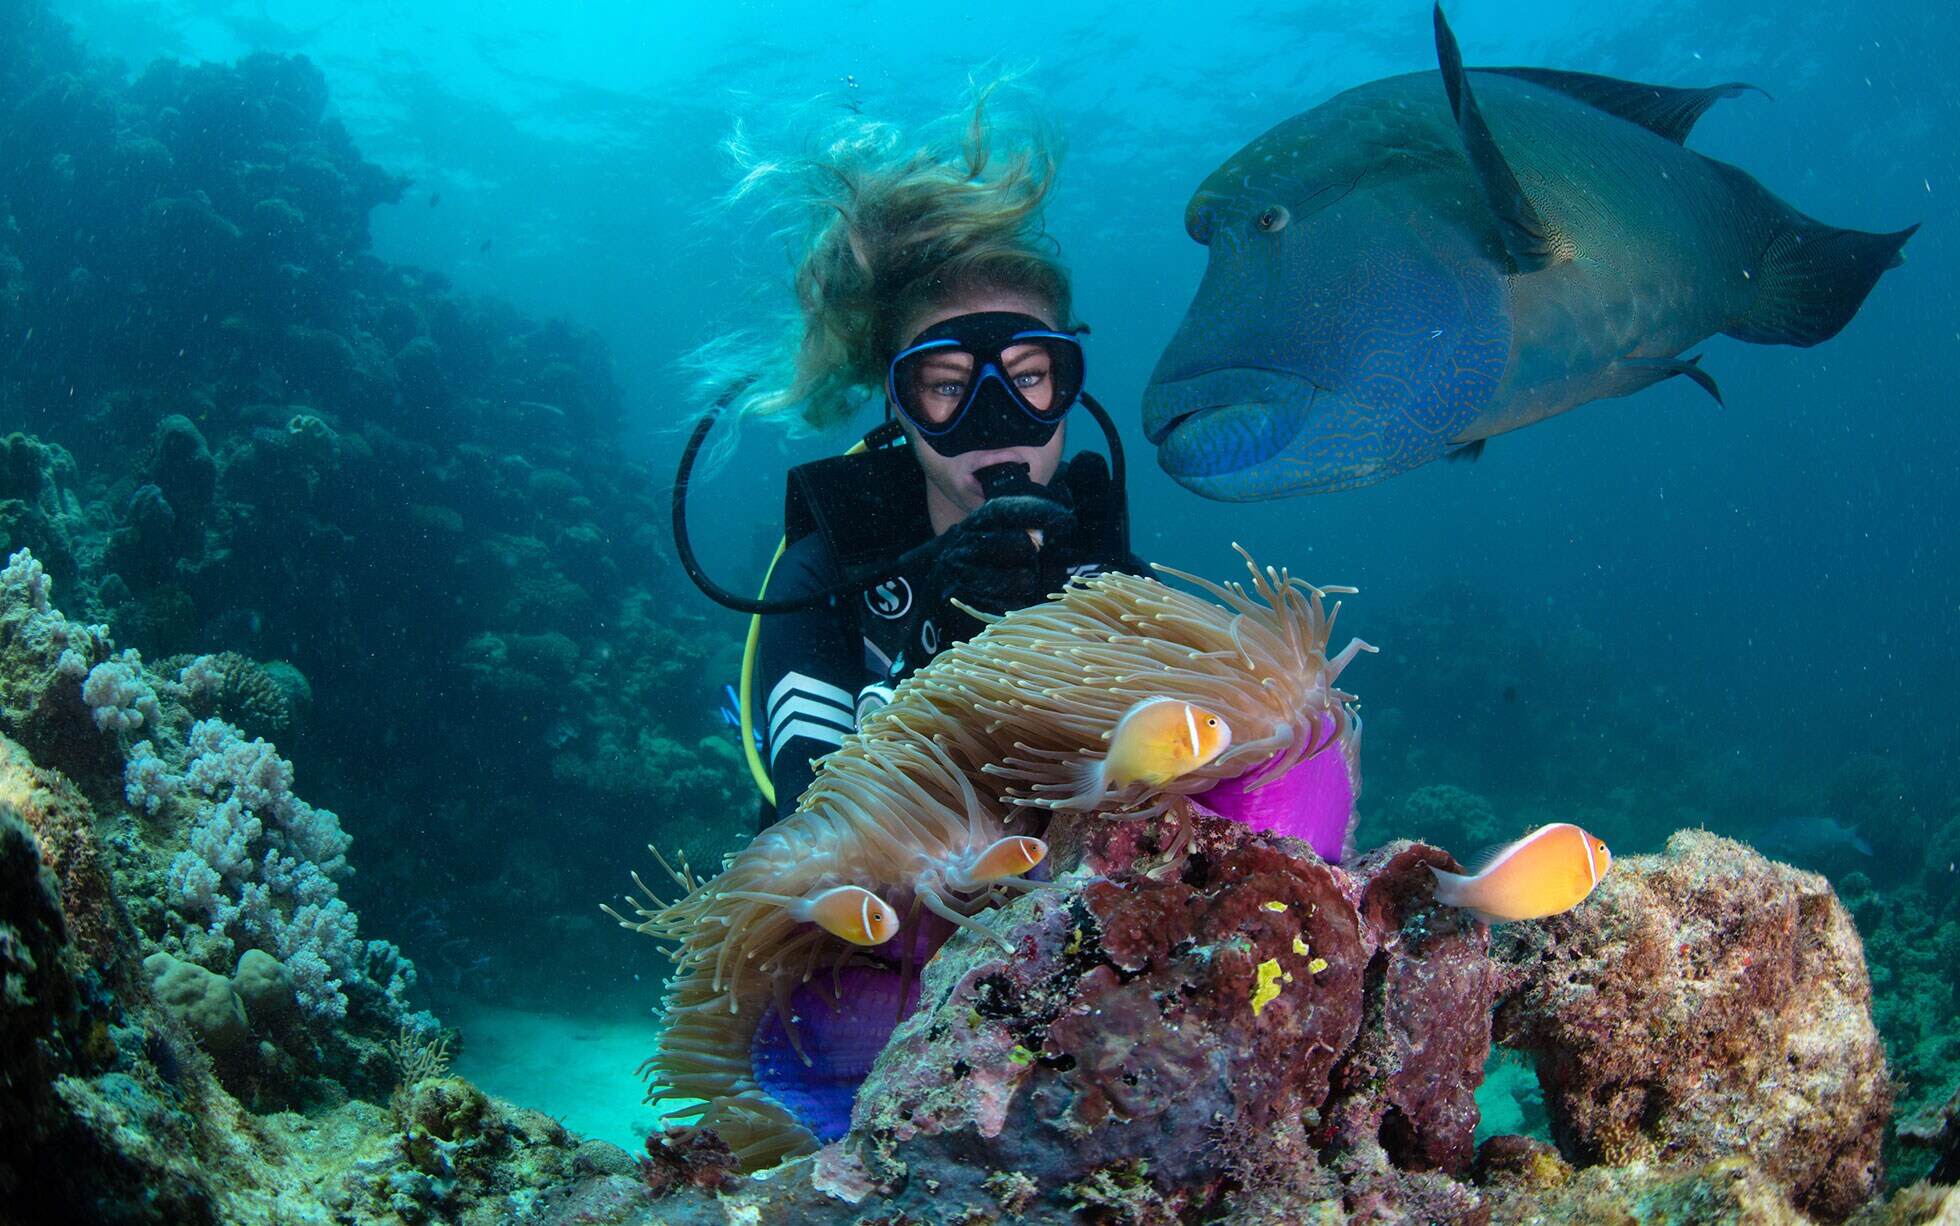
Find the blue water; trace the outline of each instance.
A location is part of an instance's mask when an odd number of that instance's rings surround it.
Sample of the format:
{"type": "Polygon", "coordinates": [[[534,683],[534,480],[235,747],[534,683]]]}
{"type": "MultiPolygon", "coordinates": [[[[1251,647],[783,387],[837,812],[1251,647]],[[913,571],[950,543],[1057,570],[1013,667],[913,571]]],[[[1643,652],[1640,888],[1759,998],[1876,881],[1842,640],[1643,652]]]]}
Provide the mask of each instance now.
{"type": "MultiPolygon", "coordinates": [[[[779,148],[849,108],[906,125],[958,108],[969,76],[1025,65],[1022,82],[1068,145],[1050,227],[1074,273],[1094,389],[1125,426],[1139,551],[1208,575],[1231,571],[1234,540],[1314,581],[1359,586],[1345,619],[1385,650],[1350,673],[1370,723],[1368,830],[1397,834],[1414,790],[1449,783],[1489,798],[1500,834],[1534,817],[1592,813],[1621,851],[1653,850],[1679,824],[1750,833],[1780,816],[1827,813],[1849,825],[1908,822],[1951,845],[1960,791],[1960,239],[1960,10],[1928,1],[1531,6],[1462,0],[1449,13],[1470,64],[1537,64],[1684,85],[1746,79],[1770,92],[1721,103],[1697,128],[1690,147],[1739,165],[1814,218],[1866,230],[1925,225],[1843,335],[1811,351],[1711,340],[1699,349],[1727,395],[1721,408],[1683,379],[1495,439],[1479,464],[1432,465],[1365,491],[1247,506],[1206,503],[1162,477],[1136,423],[1137,398],[1205,263],[1180,223],[1188,193],[1224,157],[1276,122],[1372,77],[1434,67],[1426,5],[1222,2],[1170,11],[1116,3],[892,4],[419,4],[64,0],[54,5],[89,49],[138,71],[156,57],[228,60],[259,50],[305,54],[325,72],[336,114],[366,158],[415,182],[370,218],[376,257],[429,268],[532,317],[563,316],[605,339],[622,395],[624,437],[590,440],[646,458],[656,503],[693,404],[676,363],[693,347],[736,328],[763,327],[787,306],[788,254],[770,219],[719,203],[734,173],[717,147],[738,122],[779,148]],[[1860,777],[1844,764],[1866,753],[1883,765],[1860,777]]],[[[618,881],[647,838],[642,813],[623,803],[566,845],[551,812],[474,827],[451,813],[434,830],[469,830],[472,863],[533,890],[540,924],[596,901],[565,882],[618,881]]],[[[759,576],[788,464],[842,448],[849,436],[790,442],[755,428],[724,473],[699,488],[704,554],[725,583],[759,576]]],[[[421,921],[376,883],[367,906],[410,952],[450,968],[435,986],[493,997],[524,993],[525,966],[502,964],[498,938],[437,902],[421,921]]],[[[681,742],[715,734],[738,621],[678,588],[672,606],[721,651],[716,670],[662,705],[681,742]]],[[[652,949],[584,929],[579,986],[610,1001],[651,1003],[652,949]]],[[[378,882],[442,881],[442,848],[382,840],[373,823],[362,869],[378,882]]],[[[1883,866],[1916,912],[1953,915],[1954,878],[1896,862],[1883,866]]],[[[364,786],[340,781],[333,802],[361,838],[364,786]]],[[[1960,1054],[1918,1027],[1927,1078],[1960,1054]]],[[[744,795],[725,821],[730,840],[749,820],[744,795]]]]}
{"type": "MultiPolygon", "coordinates": [[[[1470,62],[1544,64],[1679,84],[1748,79],[1773,93],[1720,104],[1697,128],[1692,147],[1737,164],[1817,218],[1871,230],[1926,224],[1850,329],[1812,353],[1714,339],[1701,348],[1729,398],[1723,410],[1679,380],[1625,401],[1600,403],[1495,443],[1479,466],[1435,467],[1358,494],[1249,507],[1203,505],[1155,473],[1141,436],[1132,433],[1140,539],[1154,558],[1216,571],[1232,538],[1321,580],[1355,583],[1373,608],[1460,578],[1497,589],[1522,616],[1600,634],[1609,655],[1680,697],[1655,718],[1692,720],[1715,743],[1773,736],[1761,712],[1797,705],[1855,744],[1881,749],[1925,741],[1935,705],[1960,684],[1960,654],[1943,624],[1960,602],[1952,378],[1960,357],[1954,229],[1960,90],[1948,68],[1960,25],[1944,5],[1876,4],[1577,5],[1552,18],[1504,4],[1462,3],[1450,11],[1470,62]]],[[[609,340],[634,429],[657,455],[674,449],[658,432],[683,411],[672,364],[689,347],[781,307],[786,258],[764,223],[715,208],[731,173],[715,148],[737,119],[776,134],[839,114],[845,99],[902,124],[952,109],[970,71],[1021,63],[1070,150],[1051,226],[1076,274],[1080,315],[1092,325],[1093,386],[1125,417],[1203,267],[1179,220],[1188,191],[1226,154],[1275,122],[1366,78],[1432,66],[1425,6],[1215,4],[1202,22],[1143,16],[1133,6],[1001,4],[972,9],[901,5],[545,6],[62,3],[91,48],[140,64],[159,54],[226,59],[257,48],[307,53],[327,71],[336,106],[368,157],[417,181],[403,202],[373,216],[377,255],[443,270],[461,286],[593,326],[609,340]]],[[[776,445],[758,438],[748,485],[725,487],[728,504],[768,511],[776,500],[776,445]]]]}

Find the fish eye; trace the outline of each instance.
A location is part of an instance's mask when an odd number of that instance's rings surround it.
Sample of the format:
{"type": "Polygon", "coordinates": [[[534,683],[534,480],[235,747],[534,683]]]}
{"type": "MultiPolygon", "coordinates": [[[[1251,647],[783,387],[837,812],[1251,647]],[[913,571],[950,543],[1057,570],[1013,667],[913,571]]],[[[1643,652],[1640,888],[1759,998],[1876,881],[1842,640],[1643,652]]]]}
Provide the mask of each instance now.
{"type": "Polygon", "coordinates": [[[1206,722],[1208,727],[1216,727],[1218,723],[1217,718],[1208,718],[1206,722]]]}
{"type": "Polygon", "coordinates": [[[1272,233],[1284,229],[1290,219],[1290,215],[1284,206],[1272,205],[1262,212],[1255,221],[1255,226],[1261,233],[1272,233]]]}

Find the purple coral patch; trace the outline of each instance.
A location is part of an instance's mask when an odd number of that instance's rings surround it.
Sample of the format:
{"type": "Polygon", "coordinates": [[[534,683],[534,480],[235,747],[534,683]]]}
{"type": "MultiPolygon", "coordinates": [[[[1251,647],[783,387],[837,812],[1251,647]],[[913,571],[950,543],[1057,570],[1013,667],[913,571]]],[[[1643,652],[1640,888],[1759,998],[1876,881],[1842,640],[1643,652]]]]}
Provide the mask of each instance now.
{"type": "Polygon", "coordinates": [[[848,1132],[856,1093],[901,1018],[917,1008],[920,987],[915,973],[904,985],[902,1002],[898,970],[855,966],[839,976],[840,993],[833,1003],[829,975],[799,986],[790,996],[789,1008],[803,1055],[799,1055],[781,1013],[773,1008],[765,1015],[751,1043],[751,1059],[759,1087],[788,1110],[823,1143],[834,1140],[848,1132]]]}
{"type": "MultiPolygon", "coordinates": [[[[1354,825],[1356,792],[1354,775],[1344,744],[1337,742],[1298,764],[1282,777],[1262,783],[1263,767],[1226,781],[1193,798],[1205,808],[1260,832],[1273,832],[1307,841],[1326,862],[1340,863],[1354,825]]],[[[1332,716],[1322,715],[1318,736],[1331,735],[1332,716]]]]}

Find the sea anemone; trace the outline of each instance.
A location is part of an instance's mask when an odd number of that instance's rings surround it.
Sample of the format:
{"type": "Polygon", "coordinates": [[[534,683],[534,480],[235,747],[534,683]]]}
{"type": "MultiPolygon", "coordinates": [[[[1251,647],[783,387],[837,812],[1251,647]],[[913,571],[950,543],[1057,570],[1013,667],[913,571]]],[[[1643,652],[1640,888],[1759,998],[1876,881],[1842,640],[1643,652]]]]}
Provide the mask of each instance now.
{"type": "MultiPolygon", "coordinates": [[[[1359,724],[1337,677],[1364,643],[1327,655],[1334,616],[1323,590],[1257,565],[1240,549],[1252,576],[1251,590],[1157,567],[1205,595],[1118,573],[1075,582],[1050,602],[991,620],[981,634],[939,655],[827,758],[793,816],[763,832],[708,882],[669,868],[685,895],[667,904],[635,876],[634,920],[606,908],[623,926],[670,941],[677,970],[668,984],[661,1048],[640,1070],[649,1078],[648,1099],[697,1098],[704,1104],[674,1110],[719,1133],[746,1169],[758,1169],[840,1133],[848,1123],[849,1093],[835,1090],[839,1078],[858,1077],[916,998],[913,971],[957,928],[999,939],[978,917],[1016,890],[1040,887],[1023,876],[1046,855],[1038,836],[1055,804],[1072,790],[1069,768],[1100,753],[1124,712],[1144,699],[1168,697],[1199,704],[1229,720],[1236,737],[1228,753],[1145,796],[1113,792],[1094,807],[1114,817],[1172,812],[1184,828],[1183,798],[1226,782],[1241,798],[1286,785],[1298,766],[1332,763],[1350,784],[1359,724]],[[810,1082],[792,1085],[800,1065],[810,1082]]],[[[1332,835],[1261,822],[1338,851],[1353,824],[1351,788],[1332,835]]]]}

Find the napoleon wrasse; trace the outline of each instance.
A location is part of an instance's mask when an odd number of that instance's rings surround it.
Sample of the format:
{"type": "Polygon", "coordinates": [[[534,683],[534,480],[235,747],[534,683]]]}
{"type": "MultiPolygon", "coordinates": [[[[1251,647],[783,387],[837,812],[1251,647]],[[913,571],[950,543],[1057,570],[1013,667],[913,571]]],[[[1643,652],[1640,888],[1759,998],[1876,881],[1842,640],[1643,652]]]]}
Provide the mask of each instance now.
{"type": "Polygon", "coordinates": [[[1250,560],[1251,585],[1217,584],[1158,566],[1202,595],[1121,573],[1074,582],[1054,600],[999,618],[900,685],[894,699],[825,760],[794,816],[766,830],[706,882],[670,869],[685,895],[665,903],[639,880],[634,920],[606,908],[621,925],[668,941],[677,969],[668,983],[660,1050],[643,1065],[649,1100],[703,1099],[669,1114],[715,1130],[752,1171],[845,1133],[857,1086],[918,993],[915,970],[959,927],[1000,939],[979,917],[1015,891],[1039,887],[1024,876],[1046,853],[1039,836],[1052,810],[1070,802],[1072,769],[1106,751],[1109,735],[1138,702],[1171,697],[1220,714],[1234,731],[1228,752],[1148,792],[1120,789],[1094,801],[1094,812],[1117,818],[1172,812],[1183,829],[1186,797],[1205,792],[1290,796],[1287,780],[1332,771],[1345,785],[1328,833],[1261,824],[1306,837],[1334,859],[1350,829],[1359,722],[1336,680],[1364,643],[1326,653],[1338,604],[1327,608],[1328,593],[1250,560]]]}

